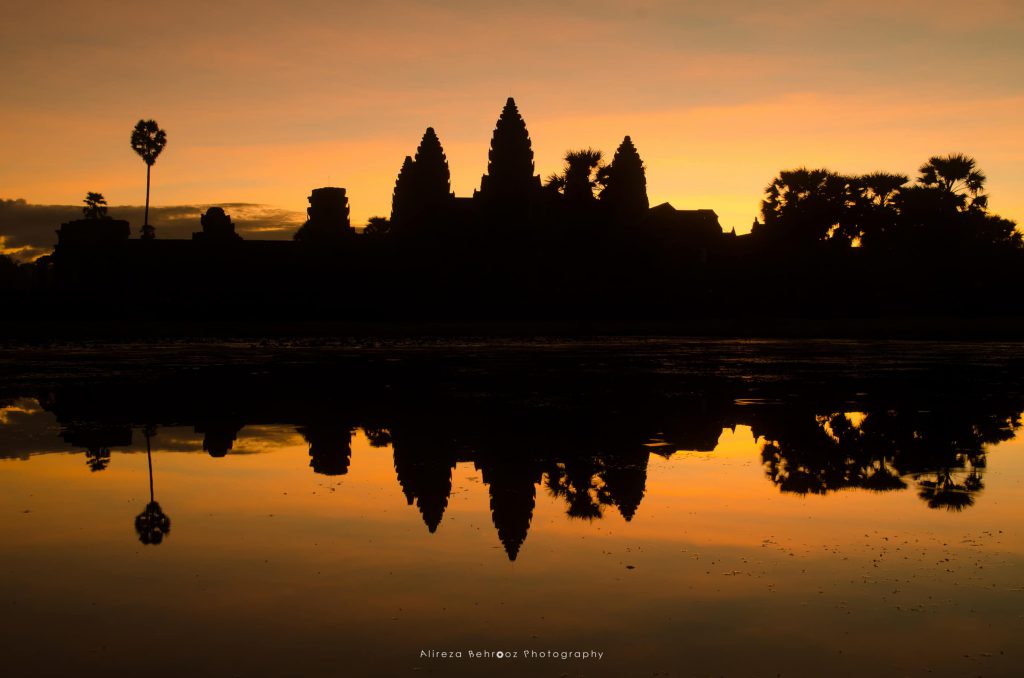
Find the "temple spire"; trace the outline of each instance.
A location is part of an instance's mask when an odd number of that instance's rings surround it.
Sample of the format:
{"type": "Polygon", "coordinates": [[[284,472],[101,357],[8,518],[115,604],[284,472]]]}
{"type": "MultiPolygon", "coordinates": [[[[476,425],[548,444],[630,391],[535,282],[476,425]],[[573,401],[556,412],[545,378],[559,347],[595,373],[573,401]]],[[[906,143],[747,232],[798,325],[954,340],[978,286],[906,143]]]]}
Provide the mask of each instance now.
{"type": "Polygon", "coordinates": [[[406,156],[396,180],[395,187],[393,193],[391,219],[392,223],[398,223],[403,217],[408,215],[411,209],[413,182],[412,176],[413,172],[413,161],[411,156],[406,156]]]}
{"type": "Polygon", "coordinates": [[[442,217],[450,206],[454,198],[450,188],[450,172],[446,156],[434,129],[428,126],[418,147],[414,158],[407,156],[397,177],[392,203],[392,223],[402,231],[410,233],[442,217]]]}
{"type": "Polygon", "coordinates": [[[485,205],[505,211],[511,208],[526,207],[540,186],[540,178],[534,174],[534,158],[530,136],[513,98],[509,97],[498,119],[492,138],[489,152],[487,173],[482,178],[479,196],[485,205]]]}
{"type": "Polygon", "coordinates": [[[450,172],[447,160],[439,139],[432,127],[427,127],[415,156],[415,173],[418,197],[423,205],[438,205],[443,204],[451,198],[450,179],[450,172]]]}
{"type": "Polygon", "coordinates": [[[601,193],[601,200],[612,212],[616,219],[622,222],[635,222],[644,216],[649,208],[649,202],[647,194],[645,168],[637,150],[630,137],[626,136],[616,151],[608,170],[607,186],[601,193]]]}

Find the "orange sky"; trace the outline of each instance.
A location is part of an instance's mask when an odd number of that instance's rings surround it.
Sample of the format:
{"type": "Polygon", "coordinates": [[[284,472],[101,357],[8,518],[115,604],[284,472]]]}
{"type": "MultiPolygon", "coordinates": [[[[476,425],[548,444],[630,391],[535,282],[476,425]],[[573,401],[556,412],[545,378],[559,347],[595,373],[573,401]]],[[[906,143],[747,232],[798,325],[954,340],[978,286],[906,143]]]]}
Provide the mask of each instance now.
{"type": "Polygon", "coordinates": [[[566,149],[591,146],[610,152],[629,133],[646,163],[651,202],[716,209],[724,227],[746,232],[757,211],[763,188],[781,168],[822,165],[847,173],[886,170],[911,174],[931,155],[964,152],[974,156],[988,176],[992,211],[1024,222],[1024,50],[1020,46],[1024,4],[1007,0],[906,2],[823,2],[726,0],[713,3],[576,1],[499,3],[386,1],[373,4],[302,0],[293,3],[181,1],[171,4],[94,0],[87,2],[23,3],[7,8],[1,25],[0,198],[23,198],[32,204],[77,204],[87,191],[101,191],[112,205],[142,203],[145,167],[127,143],[136,120],[154,117],[168,133],[169,144],[154,169],[154,205],[253,202],[304,211],[310,189],[324,184],[348,187],[354,224],[389,211],[394,176],[428,125],[435,127],[448,154],[456,194],[470,195],[484,173],[491,130],[506,96],[515,95],[533,138],[539,175],[556,171],[566,149]]]}

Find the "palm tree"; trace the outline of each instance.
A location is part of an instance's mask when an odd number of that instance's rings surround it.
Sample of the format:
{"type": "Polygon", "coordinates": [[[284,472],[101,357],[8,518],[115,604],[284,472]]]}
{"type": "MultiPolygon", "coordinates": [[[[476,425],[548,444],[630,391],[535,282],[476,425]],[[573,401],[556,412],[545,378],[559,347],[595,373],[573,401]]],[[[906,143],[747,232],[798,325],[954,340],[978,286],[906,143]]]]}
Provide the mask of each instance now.
{"type": "Polygon", "coordinates": [[[375,216],[369,218],[368,222],[363,231],[363,235],[374,237],[381,237],[390,235],[391,231],[391,222],[385,217],[375,216]]]}
{"type": "Polygon", "coordinates": [[[107,213],[107,202],[102,194],[95,192],[88,192],[86,198],[82,201],[87,205],[83,209],[84,216],[88,219],[101,219],[105,217],[107,213]]]}
{"type": "Polygon", "coordinates": [[[600,171],[602,156],[601,151],[589,148],[577,151],[570,151],[565,158],[565,195],[572,200],[588,201],[594,199],[594,190],[598,182],[595,171],[600,171]]]}
{"type": "Polygon", "coordinates": [[[155,120],[139,120],[132,132],[131,145],[134,151],[143,159],[147,166],[147,179],[144,224],[142,228],[143,237],[149,239],[155,237],[155,230],[148,222],[148,214],[150,195],[150,178],[151,168],[166,144],[166,135],[164,130],[160,129],[155,120]]]}
{"type": "Polygon", "coordinates": [[[926,187],[938,189],[954,197],[959,209],[985,209],[987,205],[987,197],[981,193],[987,177],[977,168],[975,159],[963,154],[952,154],[945,156],[934,156],[919,168],[920,176],[917,182],[926,187]]]}
{"type": "Polygon", "coordinates": [[[588,148],[583,150],[569,151],[565,157],[565,165],[561,174],[556,173],[549,176],[545,183],[549,189],[562,193],[569,200],[575,202],[588,202],[593,200],[595,196],[595,190],[603,185],[606,175],[602,162],[602,153],[598,150],[588,148]]]}
{"type": "Polygon", "coordinates": [[[899,191],[909,180],[906,175],[888,173],[884,172],[874,172],[859,177],[857,182],[862,190],[862,197],[870,201],[879,207],[886,207],[890,205],[899,191]]]}

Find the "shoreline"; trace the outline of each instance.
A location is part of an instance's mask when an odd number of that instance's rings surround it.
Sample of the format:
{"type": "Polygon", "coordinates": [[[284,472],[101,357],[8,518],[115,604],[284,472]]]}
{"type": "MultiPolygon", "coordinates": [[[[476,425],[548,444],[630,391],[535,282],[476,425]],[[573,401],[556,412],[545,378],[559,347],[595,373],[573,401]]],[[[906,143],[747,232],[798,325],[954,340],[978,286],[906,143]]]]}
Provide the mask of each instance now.
{"type": "Polygon", "coordinates": [[[682,321],[663,321],[600,319],[581,321],[559,320],[330,320],[221,320],[186,318],[179,320],[68,319],[12,318],[0,320],[0,345],[15,343],[39,344],[54,341],[126,341],[159,339],[201,343],[213,340],[242,339],[316,339],[339,338],[392,340],[409,339],[517,339],[532,338],[573,339],[656,338],[812,340],[817,339],[900,340],[1024,341],[1024,316],[983,316],[977,317],[925,316],[890,318],[698,318],[682,321]]]}

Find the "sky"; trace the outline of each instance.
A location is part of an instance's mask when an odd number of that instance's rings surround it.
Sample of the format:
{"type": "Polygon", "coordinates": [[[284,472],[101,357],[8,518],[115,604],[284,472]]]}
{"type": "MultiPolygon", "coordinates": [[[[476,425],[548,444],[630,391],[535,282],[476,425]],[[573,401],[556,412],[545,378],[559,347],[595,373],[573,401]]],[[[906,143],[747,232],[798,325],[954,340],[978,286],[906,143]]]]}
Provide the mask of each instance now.
{"type": "MultiPolygon", "coordinates": [[[[329,185],[348,188],[353,225],[388,213],[396,174],[428,126],[434,126],[447,153],[456,195],[471,196],[486,168],[489,137],[506,98],[514,95],[532,136],[538,175],[556,172],[567,149],[595,147],[610,157],[625,135],[631,136],[646,164],[650,202],[716,210],[725,230],[749,231],[765,188],[780,170],[808,165],[850,174],[881,170],[911,175],[931,156],[959,152],[973,156],[987,176],[991,211],[1024,223],[1024,3],[1014,0],[898,2],[886,1],[718,0],[714,2],[573,0],[508,2],[383,0],[369,4],[334,0],[125,2],[120,0],[58,1],[6,5],[0,31],[0,198],[33,206],[80,205],[86,191],[101,191],[112,206],[144,203],[145,165],[129,146],[130,131],[138,119],[154,119],[167,131],[168,145],[153,169],[152,203],[174,211],[213,204],[242,204],[280,214],[292,229],[312,188],[329,185]]],[[[0,211],[0,238],[15,228],[0,211]]],[[[37,227],[50,241],[57,224],[43,224],[37,227]]]]}

